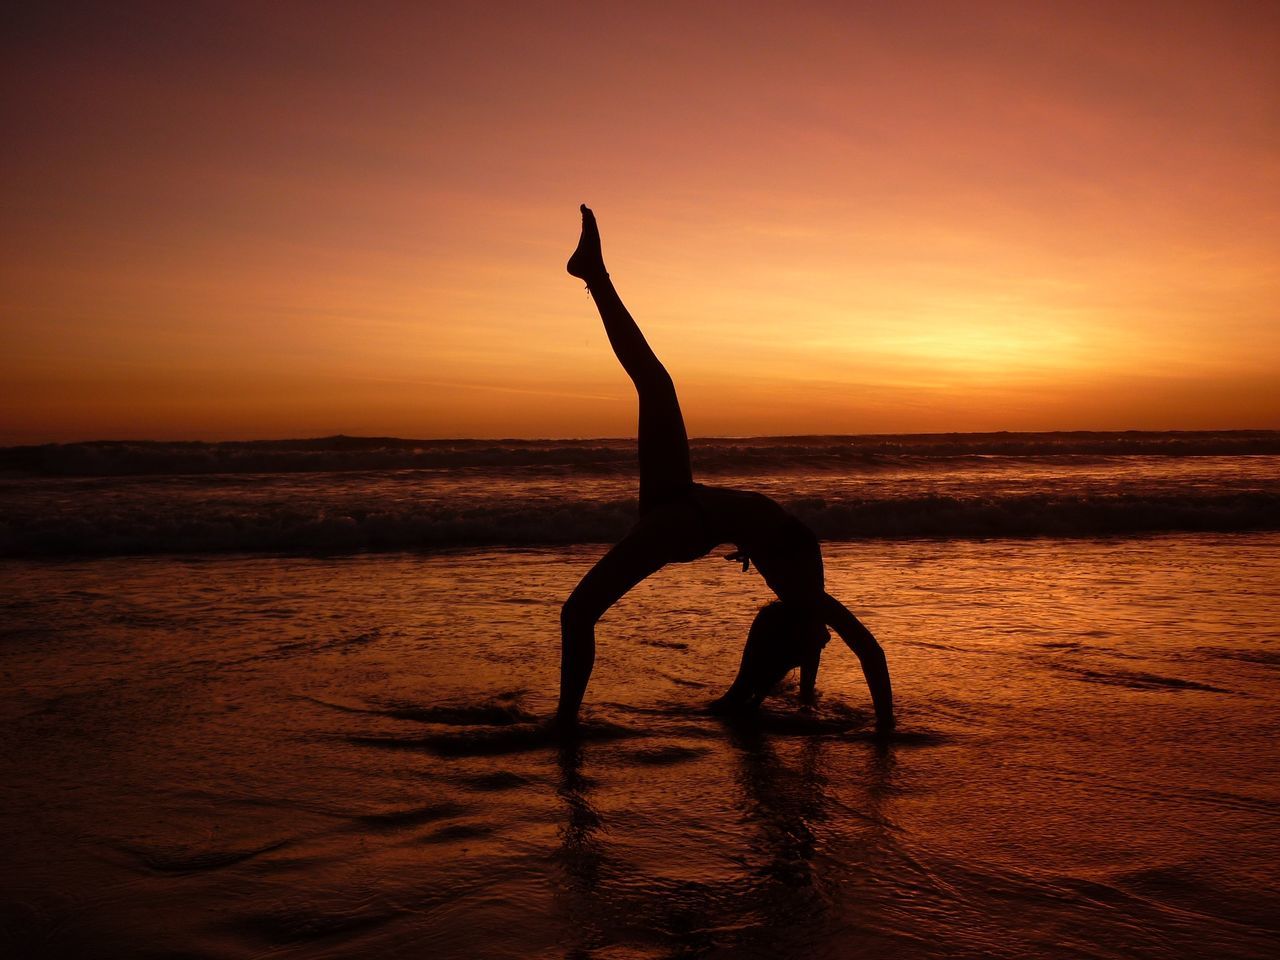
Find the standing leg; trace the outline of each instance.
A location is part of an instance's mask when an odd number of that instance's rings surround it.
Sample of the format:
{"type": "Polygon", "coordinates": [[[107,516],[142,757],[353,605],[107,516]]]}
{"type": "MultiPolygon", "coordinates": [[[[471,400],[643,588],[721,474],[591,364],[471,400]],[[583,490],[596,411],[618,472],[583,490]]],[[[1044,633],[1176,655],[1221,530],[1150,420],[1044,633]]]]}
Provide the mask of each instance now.
{"type": "Polygon", "coordinates": [[[608,551],[583,578],[563,605],[561,615],[562,648],[560,697],[557,715],[558,722],[570,724],[575,720],[592,671],[595,655],[594,626],[607,610],[633,587],[672,559],[667,527],[660,511],[642,520],[629,535],[608,551]]]}
{"type": "Polygon", "coordinates": [[[640,329],[624,305],[605,269],[594,215],[584,204],[581,209],[583,220],[580,242],[567,266],[568,273],[585,281],[597,307],[613,351],[635,386],[639,401],[638,445],[640,468],[640,510],[643,514],[672,495],[686,490],[692,482],[692,476],[687,435],[673,381],[646,341],[640,329]]]}

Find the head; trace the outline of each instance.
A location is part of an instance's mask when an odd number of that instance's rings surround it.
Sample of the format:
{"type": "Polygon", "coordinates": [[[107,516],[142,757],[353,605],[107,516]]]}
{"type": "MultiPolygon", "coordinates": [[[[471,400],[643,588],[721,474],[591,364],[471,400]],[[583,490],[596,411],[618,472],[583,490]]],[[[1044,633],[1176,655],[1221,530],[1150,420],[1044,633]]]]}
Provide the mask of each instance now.
{"type": "Polygon", "coordinates": [[[822,622],[779,600],[768,603],[758,611],[748,634],[747,647],[750,654],[752,680],[751,685],[762,700],[790,670],[817,660],[821,650],[830,639],[830,634],[822,622]]]}
{"type": "Polygon", "coordinates": [[[807,615],[781,600],[774,600],[761,607],[757,613],[749,632],[749,639],[759,637],[761,642],[773,644],[788,642],[799,647],[822,646],[829,640],[829,632],[822,622],[807,615]]]}

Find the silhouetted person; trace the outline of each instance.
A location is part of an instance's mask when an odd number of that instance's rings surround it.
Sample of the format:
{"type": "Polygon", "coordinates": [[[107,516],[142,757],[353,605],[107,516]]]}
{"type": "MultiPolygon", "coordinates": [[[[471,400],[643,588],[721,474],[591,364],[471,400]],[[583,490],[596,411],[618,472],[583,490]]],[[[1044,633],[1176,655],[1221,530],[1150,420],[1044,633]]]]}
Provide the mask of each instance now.
{"type": "Polygon", "coordinates": [[[758,493],[703,485],[693,480],[686,432],[674,384],[622,302],[605,268],[594,214],[582,204],[582,233],[577,247],[566,267],[570,274],[585,281],[600,314],[611,346],[638,393],[639,521],[582,579],[562,607],[561,689],[557,718],[562,725],[574,723],[593,667],[595,652],[594,626],[603,614],[636,584],[669,563],[694,561],[724,542],[737,547],[727,558],[741,561],[745,572],[753,562],[781,603],[767,606],[756,616],[737,680],[716,705],[724,709],[755,707],[791,667],[802,666],[802,688],[811,695],[828,624],[858,656],[874,703],[878,728],[887,732],[893,725],[892,691],[885,657],[874,637],[845,606],[825,591],[823,563],[818,540],[809,528],[770,498],[758,493]]]}

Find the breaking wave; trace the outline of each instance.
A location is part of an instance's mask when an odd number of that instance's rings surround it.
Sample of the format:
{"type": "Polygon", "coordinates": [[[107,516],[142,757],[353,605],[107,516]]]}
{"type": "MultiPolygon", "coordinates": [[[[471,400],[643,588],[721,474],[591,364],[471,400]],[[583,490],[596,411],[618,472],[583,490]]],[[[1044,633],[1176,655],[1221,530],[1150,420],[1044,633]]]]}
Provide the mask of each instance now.
{"type": "MultiPolygon", "coordinates": [[[[635,521],[634,501],[550,500],[542,497],[531,499],[508,498],[466,505],[383,501],[374,509],[343,512],[280,503],[156,502],[94,508],[80,504],[62,511],[37,511],[0,518],[0,556],[49,556],[240,552],[319,553],[439,549],[476,546],[528,546],[617,541],[635,521]]],[[[1225,532],[1280,529],[1280,492],[1254,491],[1224,493],[1190,491],[1176,495],[1129,493],[1059,495],[1044,493],[984,497],[914,496],[891,499],[793,499],[785,504],[826,540],[941,538],[1097,537],[1179,531],[1225,532]]]]}
{"type": "MultiPolygon", "coordinates": [[[[311,440],[211,443],[99,442],[0,448],[0,556],[78,556],[171,553],[335,553],[614,542],[626,533],[636,518],[634,440],[441,441],[334,437],[311,440]]],[[[727,485],[763,488],[829,540],[933,538],[1094,537],[1181,531],[1225,532],[1280,529],[1280,431],[1028,433],[789,437],[696,440],[692,446],[696,475],[727,485]]]]}

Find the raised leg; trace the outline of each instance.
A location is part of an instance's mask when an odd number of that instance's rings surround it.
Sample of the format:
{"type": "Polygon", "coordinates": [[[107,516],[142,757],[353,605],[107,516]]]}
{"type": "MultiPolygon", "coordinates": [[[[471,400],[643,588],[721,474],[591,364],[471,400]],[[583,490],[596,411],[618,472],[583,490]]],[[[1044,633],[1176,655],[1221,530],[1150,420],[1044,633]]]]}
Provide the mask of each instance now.
{"type": "Polygon", "coordinates": [[[687,434],[673,381],[648,344],[640,329],[623,303],[605,269],[594,214],[583,204],[582,209],[583,223],[579,244],[567,266],[568,273],[586,281],[616,356],[635,386],[639,401],[638,447],[640,468],[640,509],[642,514],[670,497],[688,488],[692,480],[687,434]]]}

